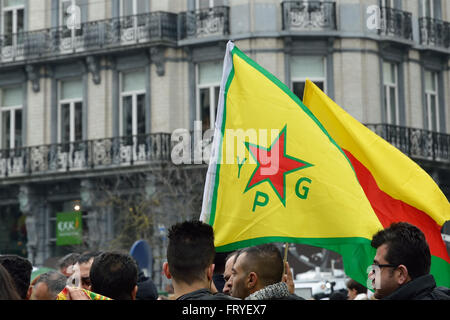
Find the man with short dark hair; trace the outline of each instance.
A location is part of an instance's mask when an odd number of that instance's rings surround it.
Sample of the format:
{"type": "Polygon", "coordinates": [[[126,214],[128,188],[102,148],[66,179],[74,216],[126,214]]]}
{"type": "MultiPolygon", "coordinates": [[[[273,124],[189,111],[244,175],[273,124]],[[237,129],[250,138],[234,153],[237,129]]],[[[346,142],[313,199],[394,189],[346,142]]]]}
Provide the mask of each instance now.
{"type": "Polygon", "coordinates": [[[27,300],[31,297],[31,289],[30,284],[32,269],[32,264],[25,258],[21,257],[17,255],[0,255],[0,262],[3,266],[9,273],[13,279],[17,290],[22,299],[27,300]]]}
{"type": "Polygon", "coordinates": [[[40,275],[38,279],[34,285],[31,297],[31,300],[56,300],[57,296],[64,288],[66,284],[67,277],[61,273],[54,271],[50,271],[40,275]]]}
{"type": "Polygon", "coordinates": [[[433,276],[429,274],[431,263],[431,257],[428,244],[422,231],[415,226],[411,224],[403,222],[393,223],[390,227],[380,231],[374,235],[371,243],[372,247],[376,248],[376,254],[374,259],[373,270],[369,275],[375,290],[375,299],[398,300],[446,300],[450,299],[450,289],[442,287],[437,287],[433,276]]]}
{"type": "Polygon", "coordinates": [[[175,298],[179,300],[227,300],[233,298],[221,293],[216,293],[212,282],[214,266],[213,262],[215,257],[214,236],[212,227],[200,221],[186,221],[186,222],[175,224],[169,230],[168,234],[169,242],[167,250],[167,262],[164,263],[163,268],[164,273],[168,279],[172,279],[175,298]]]}
{"type": "Polygon", "coordinates": [[[79,273],[80,283],[80,287],[85,289],[87,290],[91,290],[90,269],[94,260],[94,258],[100,254],[102,252],[93,251],[89,251],[84,253],[79,256],[75,265],[74,266],[75,273],[79,273]]]}
{"type": "Polygon", "coordinates": [[[302,298],[290,292],[287,283],[283,281],[283,272],[284,266],[280,251],[274,244],[265,244],[257,246],[242,249],[237,257],[232,270],[233,283],[231,292],[234,297],[251,300],[303,300],[302,298]]]}
{"type": "Polygon", "coordinates": [[[90,269],[91,291],[116,300],[136,300],[138,273],[138,267],[134,259],[130,255],[113,252],[105,252],[95,257],[90,269]]]}

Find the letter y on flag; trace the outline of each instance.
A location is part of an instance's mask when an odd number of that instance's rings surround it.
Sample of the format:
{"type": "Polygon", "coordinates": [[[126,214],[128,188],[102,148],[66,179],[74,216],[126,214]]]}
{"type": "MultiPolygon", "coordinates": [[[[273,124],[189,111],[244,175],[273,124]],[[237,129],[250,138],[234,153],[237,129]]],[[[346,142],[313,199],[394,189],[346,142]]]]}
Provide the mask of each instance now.
{"type": "MultiPolygon", "coordinates": [[[[314,101],[306,97],[311,93],[313,84],[308,81],[305,89],[305,104],[274,76],[248,57],[230,41],[226,49],[212,151],[204,191],[202,211],[200,219],[214,227],[216,251],[227,251],[268,242],[286,242],[313,245],[338,252],[343,256],[345,273],[361,283],[366,283],[368,267],[372,262],[376,250],[369,245],[373,235],[385,226],[376,213],[356,170],[352,156],[341,144],[339,134],[330,129],[328,116],[318,117],[316,109],[329,107],[324,101],[326,96],[314,95],[314,101]],[[314,111],[310,104],[315,104],[314,111]]],[[[448,202],[442,206],[443,214],[440,223],[448,217],[448,202]]]]}

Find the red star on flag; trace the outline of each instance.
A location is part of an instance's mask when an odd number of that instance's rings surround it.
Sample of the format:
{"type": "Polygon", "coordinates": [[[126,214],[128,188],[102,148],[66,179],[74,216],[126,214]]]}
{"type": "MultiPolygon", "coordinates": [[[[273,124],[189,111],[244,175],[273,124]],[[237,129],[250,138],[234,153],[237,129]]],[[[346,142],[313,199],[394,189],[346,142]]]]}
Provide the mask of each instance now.
{"type": "Polygon", "coordinates": [[[268,181],[285,207],[285,179],[287,174],[292,172],[312,166],[312,164],[288,155],[286,153],[286,137],[287,127],[285,126],[273,143],[268,149],[251,143],[245,142],[245,144],[250,153],[257,163],[257,165],[246,187],[245,192],[257,185],[266,181],[268,181]]]}

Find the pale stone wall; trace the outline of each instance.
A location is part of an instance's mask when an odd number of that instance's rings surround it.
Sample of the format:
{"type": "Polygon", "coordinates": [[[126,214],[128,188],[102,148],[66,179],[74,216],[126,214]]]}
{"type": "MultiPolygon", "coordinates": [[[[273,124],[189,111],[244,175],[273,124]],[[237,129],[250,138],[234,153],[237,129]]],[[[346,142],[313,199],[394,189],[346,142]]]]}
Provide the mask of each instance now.
{"type": "Polygon", "coordinates": [[[50,111],[48,107],[48,97],[49,91],[48,87],[50,84],[47,79],[41,79],[40,84],[40,91],[36,93],[32,88],[32,83],[28,82],[27,87],[27,145],[32,146],[45,144],[49,139],[48,125],[50,122],[48,117],[50,111]]]}
{"type": "Polygon", "coordinates": [[[88,90],[87,94],[88,106],[87,110],[88,114],[87,119],[87,131],[88,139],[96,139],[108,137],[107,132],[111,131],[112,121],[109,121],[108,114],[111,113],[111,91],[109,88],[111,83],[111,79],[107,79],[106,74],[111,71],[102,70],[100,73],[101,77],[101,80],[100,84],[94,84],[91,72],[88,76],[88,90]]]}
{"type": "Polygon", "coordinates": [[[48,28],[51,26],[51,0],[41,0],[37,1],[35,0],[33,1],[28,1],[29,6],[28,7],[28,31],[37,30],[48,28]]]}
{"type": "Polygon", "coordinates": [[[112,1],[107,1],[89,0],[88,3],[88,21],[94,21],[107,19],[111,17],[112,15],[112,1]]]}
{"type": "Polygon", "coordinates": [[[405,62],[405,94],[406,116],[406,125],[417,128],[423,128],[423,98],[422,100],[423,92],[421,74],[421,67],[418,62],[420,58],[418,51],[410,51],[409,56],[410,62],[405,62]]]}

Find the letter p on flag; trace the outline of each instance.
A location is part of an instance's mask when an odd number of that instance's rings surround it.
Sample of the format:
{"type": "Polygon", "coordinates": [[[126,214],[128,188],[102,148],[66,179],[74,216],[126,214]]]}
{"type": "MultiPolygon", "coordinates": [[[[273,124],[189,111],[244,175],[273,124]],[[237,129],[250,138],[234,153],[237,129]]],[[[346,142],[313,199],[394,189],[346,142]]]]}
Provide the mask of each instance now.
{"type": "Polygon", "coordinates": [[[285,242],[311,245],[338,252],[343,258],[345,273],[360,283],[367,284],[367,268],[372,264],[376,251],[371,245],[372,236],[394,222],[404,221],[415,225],[424,232],[431,251],[431,271],[438,286],[450,286],[450,259],[440,233],[443,224],[450,219],[450,205],[444,194],[429,175],[409,158],[355,119],[333,101],[313,83],[306,80],[303,102],[283,83],[237,48],[232,42],[227,42],[216,122],[216,128],[221,134],[214,135],[211,157],[206,178],[201,215],[200,219],[213,227],[216,252],[225,252],[269,242],[285,242]],[[230,142],[224,133],[229,129],[256,130],[281,130],[278,139],[266,138],[258,141],[239,139],[230,142]],[[275,173],[263,172],[265,161],[259,155],[259,150],[275,151],[278,143],[279,170],[275,173]],[[225,163],[228,153],[234,151],[234,143],[247,145],[245,158],[256,160],[242,165],[225,163]]]}

